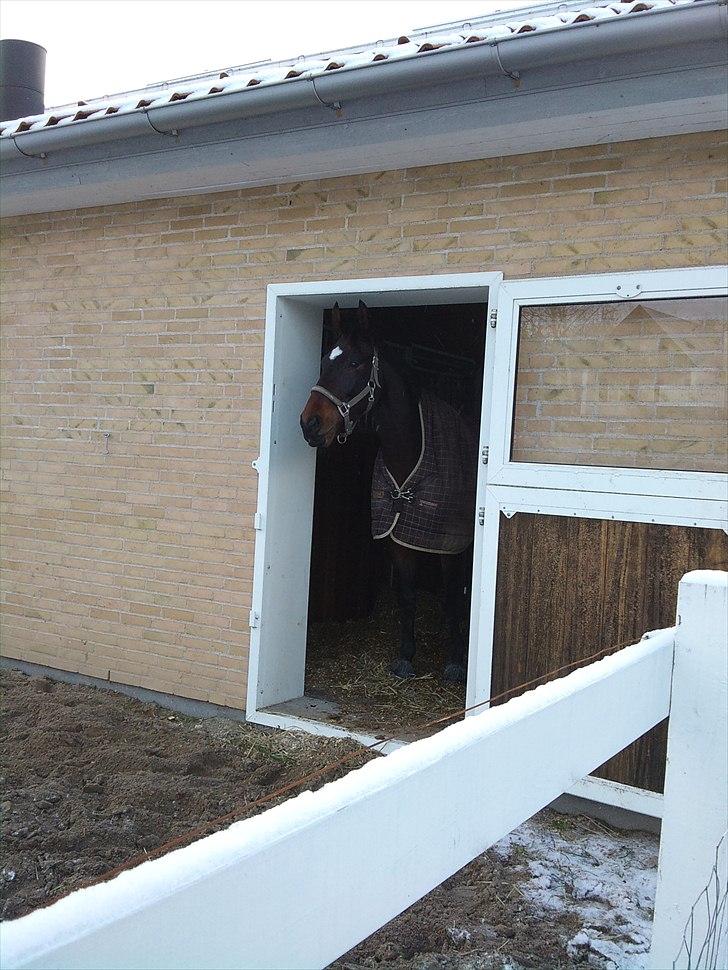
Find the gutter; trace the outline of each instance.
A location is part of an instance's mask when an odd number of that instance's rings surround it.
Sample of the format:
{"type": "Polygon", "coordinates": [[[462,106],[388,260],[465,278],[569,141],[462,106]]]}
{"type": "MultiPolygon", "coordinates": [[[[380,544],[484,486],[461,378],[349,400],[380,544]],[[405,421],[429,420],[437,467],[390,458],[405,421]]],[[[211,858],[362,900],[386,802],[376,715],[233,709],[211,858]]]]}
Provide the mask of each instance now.
{"type": "Polygon", "coordinates": [[[603,60],[620,54],[718,39],[728,28],[727,0],[702,0],[689,7],[668,8],[569,25],[527,35],[523,33],[494,42],[483,41],[456,48],[419,53],[406,58],[350,67],[304,79],[291,79],[234,92],[208,95],[98,119],[89,119],[0,138],[0,162],[23,156],[40,160],[57,151],[98,143],[156,134],[163,138],[175,137],[181,129],[304,108],[324,107],[336,112],[348,100],[472,78],[505,74],[518,83],[522,70],[592,59],[603,60]]]}

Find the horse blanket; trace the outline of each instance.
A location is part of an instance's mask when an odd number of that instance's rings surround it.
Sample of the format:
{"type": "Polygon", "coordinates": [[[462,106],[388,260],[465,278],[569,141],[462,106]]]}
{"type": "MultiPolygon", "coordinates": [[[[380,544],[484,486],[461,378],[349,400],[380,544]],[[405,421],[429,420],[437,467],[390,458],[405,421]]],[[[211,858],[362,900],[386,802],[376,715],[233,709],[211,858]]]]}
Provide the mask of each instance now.
{"type": "Polygon", "coordinates": [[[458,554],[472,543],[477,465],[476,461],[477,445],[474,435],[454,407],[424,391],[419,404],[422,444],[419,460],[404,482],[398,484],[385,465],[381,450],[377,455],[373,473],[371,498],[372,534],[375,539],[390,537],[401,545],[421,551],[440,554],[458,554]]]}

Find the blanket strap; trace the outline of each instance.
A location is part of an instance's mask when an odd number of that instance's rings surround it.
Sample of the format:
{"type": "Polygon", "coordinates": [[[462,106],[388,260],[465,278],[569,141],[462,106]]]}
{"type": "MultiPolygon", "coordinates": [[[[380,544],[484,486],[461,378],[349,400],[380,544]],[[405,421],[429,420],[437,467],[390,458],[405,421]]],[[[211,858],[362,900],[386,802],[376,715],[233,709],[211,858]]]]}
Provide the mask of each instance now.
{"type": "Polygon", "coordinates": [[[414,499],[414,491],[411,487],[402,489],[395,487],[390,491],[390,495],[393,501],[393,506],[396,512],[402,512],[406,509],[407,505],[411,505],[414,499]]]}

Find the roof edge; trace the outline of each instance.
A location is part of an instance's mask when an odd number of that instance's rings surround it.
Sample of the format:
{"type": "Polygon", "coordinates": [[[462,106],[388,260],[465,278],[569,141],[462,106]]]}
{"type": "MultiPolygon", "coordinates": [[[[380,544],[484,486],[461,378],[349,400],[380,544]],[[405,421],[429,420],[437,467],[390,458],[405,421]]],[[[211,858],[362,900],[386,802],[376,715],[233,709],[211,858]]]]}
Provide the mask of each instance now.
{"type": "Polygon", "coordinates": [[[569,24],[559,28],[419,53],[402,59],[357,65],[314,77],[283,80],[268,85],[143,108],[127,114],[77,121],[71,125],[15,134],[0,139],[0,159],[44,159],[50,154],[72,148],[142,136],[158,135],[172,146],[179,130],[273,113],[313,107],[339,111],[346,101],[394,91],[481,76],[506,75],[519,84],[521,73],[535,67],[606,58],[636,50],[681,46],[715,38],[728,27],[726,0],[705,0],[690,6],[664,8],[631,14],[628,18],[614,18],[569,24]],[[644,30],[646,20],[650,21],[649,33],[644,30]]]}

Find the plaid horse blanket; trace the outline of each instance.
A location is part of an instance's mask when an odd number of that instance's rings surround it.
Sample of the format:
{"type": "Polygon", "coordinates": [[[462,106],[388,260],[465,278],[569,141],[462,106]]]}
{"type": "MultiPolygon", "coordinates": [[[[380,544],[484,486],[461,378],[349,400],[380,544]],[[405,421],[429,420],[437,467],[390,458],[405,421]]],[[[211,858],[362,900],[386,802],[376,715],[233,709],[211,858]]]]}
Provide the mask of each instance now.
{"type": "Polygon", "coordinates": [[[377,454],[373,473],[371,499],[372,534],[375,539],[390,537],[399,544],[421,551],[440,554],[456,554],[465,550],[472,542],[477,465],[476,461],[477,443],[473,433],[455,409],[428,392],[423,392],[419,405],[422,436],[422,448],[419,460],[404,482],[398,483],[386,467],[381,451],[377,454]]]}

